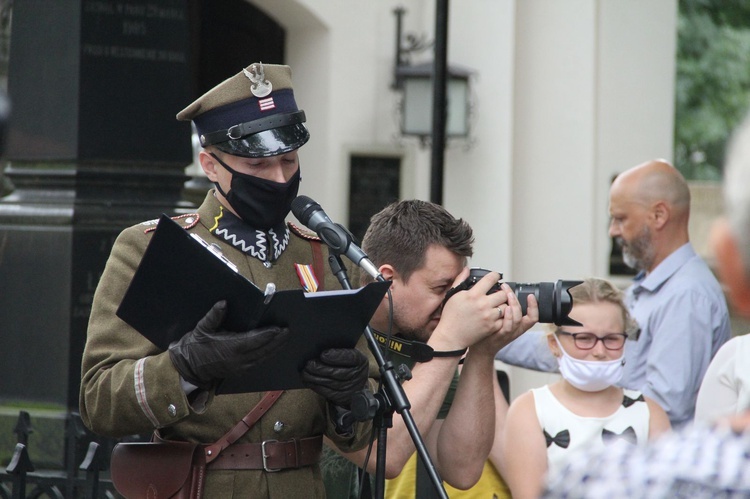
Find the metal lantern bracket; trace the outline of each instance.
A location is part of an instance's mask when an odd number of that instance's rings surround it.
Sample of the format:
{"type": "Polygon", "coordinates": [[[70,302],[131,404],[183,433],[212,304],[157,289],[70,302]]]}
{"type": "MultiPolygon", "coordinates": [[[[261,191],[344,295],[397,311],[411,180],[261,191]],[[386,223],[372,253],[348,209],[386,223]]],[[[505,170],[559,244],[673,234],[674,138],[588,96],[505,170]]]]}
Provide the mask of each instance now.
{"type": "MultiPolygon", "coordinates": [[[[426,145],[433,134],[433,106],[435,63],[431,62],[411,64],[411,56],[431,48],[435,45],[433,41],[427,41],[425,35],[406,34],[402,32],[404,9],[399,7],[394,12],[396,19],[396,49],[394,75],[392,88],[401,93],[399,124],[401,135],[419,137],[422,145],[426,145]]],[[[446,67],[445,133],[448,138],[468,138],[469,134],[472,103],[470,91],[470,78],[475,72],[465,67],[451,65],[446,67]]]]}
{"type": "Polygon", "coordinates": [[[392,84],[392,89],[402,89],[402,82],[400,70],[405,67],[409,67],[411,62],[411,55],[423,52],[434,47],[434,41],[427,41],[425,34],[418,35],[411,33],[403,34],[403,17],[406,11],[403,7],[399,7],[393,10],[396,20],[396,48],[394,78],[392,84]],[[407,42],[404,45],[403,41],[407,42]]]}

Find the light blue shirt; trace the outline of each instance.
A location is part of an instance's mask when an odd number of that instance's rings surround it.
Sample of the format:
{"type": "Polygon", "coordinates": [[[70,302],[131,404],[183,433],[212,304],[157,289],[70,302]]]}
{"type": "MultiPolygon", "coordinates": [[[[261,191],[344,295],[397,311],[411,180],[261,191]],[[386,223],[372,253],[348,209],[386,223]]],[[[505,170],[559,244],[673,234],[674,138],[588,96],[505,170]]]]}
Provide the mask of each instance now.
{"type": "MultiPolygon", "coordinates": [[[[626,342],[625,353],[625,372],[621,383],[623,387],[640,391],[660,404],[667,413],[673,426],[678,426],[693,419],[697,394],[710,361],[718,350],[731,336],[729,314],[722,289],[708,266],[695,252],[691,244],[687,243],[663,260],[649,275],[639,274],[626,292],[626,305],[641,328],[637,338],[626,342]]],[[[534,330],[527,332],[498,353],[496,358],[509,364],[550,372],[557,370],[557,362],[540,336],[546,333],[534,330]]]]}

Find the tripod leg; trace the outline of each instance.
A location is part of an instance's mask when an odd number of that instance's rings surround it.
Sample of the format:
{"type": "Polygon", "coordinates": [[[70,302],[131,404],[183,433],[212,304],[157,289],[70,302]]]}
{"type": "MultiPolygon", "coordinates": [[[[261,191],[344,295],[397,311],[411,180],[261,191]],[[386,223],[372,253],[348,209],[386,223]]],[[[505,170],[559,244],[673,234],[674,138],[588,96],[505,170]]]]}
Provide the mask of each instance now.
{"type": "Polygon", "coordinates": [[[358,479],[358,483],[361,484],[359,489],[361,492],[358,497],[361,499],[373,499],[371,481],[371,475],[367,472],[358,467],[359,474],[358,479]]]}
{"type": "Polygon", "coordinates": [[[421,457],[417,455],[416,471],[415,496],[416,499],[437,499],[440,497],[436,490],[433,482],[428,473],[424,463],[421,457]]]}

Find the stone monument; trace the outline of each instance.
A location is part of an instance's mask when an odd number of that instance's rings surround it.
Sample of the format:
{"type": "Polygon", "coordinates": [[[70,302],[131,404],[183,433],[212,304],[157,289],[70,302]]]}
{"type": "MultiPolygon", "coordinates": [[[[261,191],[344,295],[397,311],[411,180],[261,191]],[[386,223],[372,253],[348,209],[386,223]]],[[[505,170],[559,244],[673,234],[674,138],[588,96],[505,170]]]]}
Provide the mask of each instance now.
{"type": "Polygon", "coordinates": [[[188,210],[189,206],[180,201],[187,166],[192,160],[190,124],[175,121],[175,115],[193,96],[189,51],[190,43],[188,3],[181,0],[27,0],[13,4],[7,91],[12,105],[5,158],[8,162],[5,173],[15,190],[0,200],[0,361],[2,368],[0,403],[31,404],[61,411],[77,411],[81,359],[93,293],[115,237],[123,228],[139,221],[188,210]]]}

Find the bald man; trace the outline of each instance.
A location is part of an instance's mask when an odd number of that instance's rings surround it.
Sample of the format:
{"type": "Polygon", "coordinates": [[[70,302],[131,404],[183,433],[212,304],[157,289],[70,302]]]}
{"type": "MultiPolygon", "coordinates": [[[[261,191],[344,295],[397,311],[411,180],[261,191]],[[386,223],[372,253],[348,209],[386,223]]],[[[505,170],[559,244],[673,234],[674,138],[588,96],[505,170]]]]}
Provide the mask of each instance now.
{"type": "Polygon", "coordinates": [[[610,189],[610,221],[609,234],[622,249],[625,262],[628,266],[639,271],[651,272],[665,259],[675,251],[689,242],[688,227],[690,204],[690,194],[687,184],[681,174],[668,163],[662,160],[654,160],[634,167],[616,177],[610,189]]]}
{"type": "MultiPolygon", "coordinates": [[[[689,240],[688,227],[690,204],[690,194],[686,181],[677,169],[664,160],[652,160],[634,167],[617,176],[610,188],[610,221],[609,233],[622,248],[625,263],[639,272],[626,292],[626,303],[641,330],[626,343],[625,357],[626,363],[621,386],[639,391],[658,402],[668,414],[674,428],[693,419],[697,393],[709,363],[719,348],[730,336],[729,314],[721,287],[706,263],[697,255],[689,240]]],[[[509,364],[552,372],[557,369],[556,360],[536,336],[544,333],[530,331],[499,352],[497,358],[509,364]]]]}

